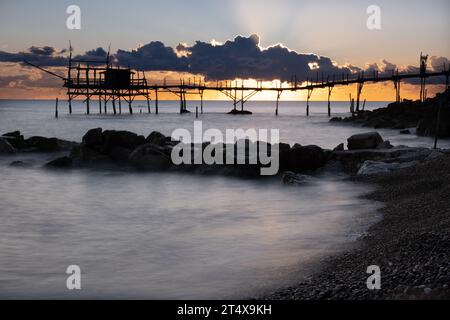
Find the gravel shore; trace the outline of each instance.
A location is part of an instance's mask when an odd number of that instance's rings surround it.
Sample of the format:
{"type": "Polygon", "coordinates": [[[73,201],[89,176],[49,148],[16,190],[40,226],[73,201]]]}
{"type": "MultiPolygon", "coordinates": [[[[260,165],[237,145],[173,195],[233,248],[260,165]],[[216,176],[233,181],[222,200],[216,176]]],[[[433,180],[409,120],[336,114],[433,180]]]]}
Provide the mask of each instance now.
{"type": "Polygon", "coordinates": [[[367,235],[360,239],[356,247],[324,262],[320,271],[301,283],[278,291],[263,297],[269,299],[450,299],[450,154],[428,161],[412,168],[370,177],[359,177],[354,180],[376,185],[376,190],[364,197],[386,203],[382,209],[383,219],[370,228],[367,235]],[[381,290],[367,290],[366,281],[369,276],[366,272],[368,265],[379,265],[381,272],[381,290]]]}

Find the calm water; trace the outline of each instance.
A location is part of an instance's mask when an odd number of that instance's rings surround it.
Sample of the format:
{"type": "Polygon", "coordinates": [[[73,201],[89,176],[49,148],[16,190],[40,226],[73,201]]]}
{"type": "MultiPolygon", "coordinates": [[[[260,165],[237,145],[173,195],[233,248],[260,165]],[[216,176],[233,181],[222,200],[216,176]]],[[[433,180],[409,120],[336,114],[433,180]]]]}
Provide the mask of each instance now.
{"type": "MultiPolygon", "coordinates": [[[[42,163],[56,156],[30,154],[0,158],[0,298],[236,298],[248,296],[289,284],[307,274],[317,261],[341,249],[361,234],[378,218],[375,212],[376,204],[358,198],[368,188],[342,180],[340,176],[326,175],[311,177],[304,186],[286,187],[276,178],[260,181],[170,173],[142,173],[118,171],[87,170],[52,171],[42,168],[42,163]],[[67,265],[79,264],[82,274],[82,291],[68,291],[65,286],[67,265]],[[25,160],[26,167],[15,167],[8,164],[17,159],[25,160]]],[[[192,129],[194,115],[177,115],[177,102],[162,103],[159,116],[142,114],[116,116],[82,115],[81,106],[75,106],[77,114],[67,116],[61,104],[59,120],[52,117],[53,102],[13,101],[0,101],[0,127],[3,132],[19,129],[26,135],[54,136],[79,141],[87,129],[100,126],[106,129],[123,129],[145,134],[157,129],[166,134],[179,127],[192,129]]],[[[325,103],[313,103],[312,116],[306,119],[302,103],[281,103],[279,117],[273,117],[273,103],[263,102],[249,103],[249,108],[256,113],[247,117],[234,117],[222,114],[231,106],[223,102],[207,102],[201,119],[205,128],[279,128],[282,142],[316,144],[330,148],[344,141],[350,135],[367,129],[327,124],[325,103]]],[[[397,135],[396,131],[382,130],[383,136],[395,144],[431,145],[431,139],[397,135]]],[[[348,105],[335,103],[335,113],[345,113],[348,105]]]]}

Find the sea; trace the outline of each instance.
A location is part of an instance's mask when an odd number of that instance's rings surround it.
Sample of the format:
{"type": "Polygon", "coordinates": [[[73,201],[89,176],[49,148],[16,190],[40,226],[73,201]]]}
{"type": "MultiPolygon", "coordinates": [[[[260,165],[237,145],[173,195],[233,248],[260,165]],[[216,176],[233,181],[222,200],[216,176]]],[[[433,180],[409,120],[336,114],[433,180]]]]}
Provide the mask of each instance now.
{"type": "MultiPolygon", "coordinates": [[[[92,169],[48,170],[42,165],[60,155],[28,153],[0,157],[0,299],[235,299],[253,297],[297,283],[318,269],[325,259],[355,245],[356,241],[381,217],[377,210],[382,205],[360,197],[372,190],[370,186],[349,181],[344,174],[328,172],[304,176],[305,183],[293,186],[283,184],[279,176],[265,179],[247,179],[223,176],[207,176],[174,172],[141,172],[125,169],[98,168],[92,169]],[[79,268],[79,289],[70,286],[74,275],[70,266],[79,268]],[[10,164],[20,160],[21,166],[10,164]]],[[[86,115],[85,105],[80,101],[73,101],[73,113],[69,116],[67,101],[59,101],[58,118],[55,118],[55,101],[39,100],[0,100],[0,134],[19,129],[25,137],[37,135],[79,141],[88,129],[97,128],[133,131],[146,136],[155,130],[169,136],[176,129],[183,128],[193,132],[194,121],[201,121],[204,129],[279,129],[280,142],[305,145],[313,144],[332,149],[353,134],[374,130],[349,124],[329,123],[326,102],[310,102],[310,116],[306,118],[304,102],[280,101],[279,115],[275,116],[275,103],[271,101],[248,101],[245,106],[253,115],[237,116],[225,114],[232,109],[231,101],[204,101],[202,114],[199,101],[188,101],[189,114],[180,115],[178,101],[159,101],[159,114],[155,114],[153,101],[150,115],[145,102],[135,101],[133,115],[128,114],[128,107],[122,104],[122,114],[113,115],[109,104],[107,114],[99,114],[97,105],[91,102],[91,115],[86,115]],[[194,115],[197,106],[199,111],[198,118],[194,115]]],[[[401,134],[397,130],[379,129],[380,135],[394,145],[432,147],[434,139],[401,134]]],[[[332,102],[332,116],[349,116],[349,102],[332,102]]],[[[366,110],[387,106],[388,102],[366,102],[366,110]]],[[[438,147],[450,148],[450,140],[440,140],[438,147]]],[[[361,270],[361,277],[365,278],[365,270],[361,270]]]]}

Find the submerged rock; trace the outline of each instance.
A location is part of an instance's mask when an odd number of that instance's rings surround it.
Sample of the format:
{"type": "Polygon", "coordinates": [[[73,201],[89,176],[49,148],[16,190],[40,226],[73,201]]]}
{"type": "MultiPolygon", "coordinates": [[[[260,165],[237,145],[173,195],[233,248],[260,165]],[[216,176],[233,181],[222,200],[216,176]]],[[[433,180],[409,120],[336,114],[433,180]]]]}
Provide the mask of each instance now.
{"type": "Polygon", "coordinates": [[[251,111],[245,110],[241,110],[233,109],[227,114],[236,115],[251,115],[252,113],[251,111]]]}
{"type": "Polygon", "coordinates": [[[47,163],[46,166],[49,167],[53,167],[64,168],[71,167],[73,162],[71,157],[64,156],[53,160],[47,163]]]}
{"type": "Polygon", "coordinates": [[[306,175],[296,173],[288,171],[286,172],[284,172],[282,176],[282,182],[287,185],[301,185],[307,183],[311,181],[311,177],[306,175]]]}

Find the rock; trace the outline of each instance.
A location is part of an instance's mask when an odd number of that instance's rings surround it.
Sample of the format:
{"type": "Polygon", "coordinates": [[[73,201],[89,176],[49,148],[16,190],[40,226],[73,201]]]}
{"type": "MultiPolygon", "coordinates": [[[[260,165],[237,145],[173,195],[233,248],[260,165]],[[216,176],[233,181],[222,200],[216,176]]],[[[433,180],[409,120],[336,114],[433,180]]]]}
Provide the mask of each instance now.
{"type": "Polygon", "coordinates": [[[403,134],[411,134],[410,130],[408,129],[403,129],[405,130],[400,130],[400,132],[398,133],[403,134]]]}
{"type": "Polygon", "coordinates": [[[152,144],[145,144],[138,147],[130,154],[129,159],[130,163],[138,168],[148,170],[159,170],[168,168],[171,164],[171,158],[163,152],[162,148],[152,144]]]}
{"type": "Polygon", "coordinates": [[[105,130],[103,133],[103,139],[105,147],[108,151],[116,147],[120,147],[129,149],[133,150],[140,145],[145,143],[145,137],[132,132],[126,131],[105,130]]]}
{"type": "Polygon", "coordinates": [[[79,157],[83,162],[93,163],[108,162],[112,159],[108,156],[99,152],[99,151],[86,146],[83,143],[79,148],[78,150],[72,150],[71,155],[75,156],[76,152],[78,153],[79,157]]]}
{"type": "Polygon", "coordinates": [[[15,154],[16,152],[15,148],[9,143],[7,139],[3,138],[0,138],[0,155],[15,154]]]}
{"type": "Polygon", "coordinates": [[[46,164],[47,167],[57,167],[62,168],[71,167],[73,162],[72,163],[72,158],[65,156],[64,156],[51,161],[46,164]]]}
{"type": "Polygon", "coordinates": [[[347,140],[348,142],[347,146],[349,150],[369,149],[373,149],[378,148],[376,147],[384,141],[378,132],[369,132],[367,133],[357,134],[352,136],[347,140]]]}
{"type": "Polygon", "coordinates": [[[251,111],[245,110],[232,109],[228,114],[237,115],[251,115],[252,113],[251,111]]]}
{"type": "Polygon", "coordinates": [[[166,141],[166,137],[161,133],[157,131],[154,131],[150,133],[145,140],[145,143],[150,143],[158,145],[163,141],[166,141]]]}
{"type": "Polygon", "coordinates": [[[15,167],[25,167],[30,165],[30,164],[20,160],[15,160],[17,161],[13,161],[8,165],[15,167]]]}
{"type": "Polygon", "coordinates": [[[34,136],[27,139],[25,139],[24,143],[26,144],[29,149],[29,151],[42,152],[52,152],[61,151],[57,138],[49,138],[38,136],[34,136]]]}
{"type": "Polygon", "coordinates": [[[410,167],[417,165],[420,162],[415,161],[400,163],[395,162],[391,163],[381,162],[383,161],[378,161],[366,160],[363,164],[359,170],[358,169],[357,175],[374,175],[378,174],[385,173],[410,167]]]}
{"type": "Polygon", "coordinates": [[[4,137],[12,137],[18,139],[23,139],[24,137],[24,136],[20,134],[22,133],[19,131],[12,131],[14,132],[9,132],[2,135],[4,137]]]}
{"type": "Polygon", "coordinates": [[[287,171],[288,172],[284,172],[282,176],[282,182],[287,185],[301,185],[307,183],[311,181],[311,177],[306,175],[298,174],[293,172],[287,171]]]}
{"type": "Polygon", "coordinates": [[[333,151],[344,151],[344,143],[342,143],[340,144],[333,149],[333,151]]]}
{"type": "Polygon", "coordinates": [[[389,149],[393,148],[393,147],[390,142],[391,141],[385,140],[387,141],[384,141],[377,146],[377,149],[389,149]]]}
{"type": "Polygon", "coordinates": [[[341,122],[342,121],[342,117],[334,117],[330,119],[329,122],[341,122]]]}
{"type": "Polygon", "coordinates": [[[129,149],[123,147],[117,146],[118,147],[114,147],[110,150],[109,155],[112,160],[120,162],[127,162],[132,151],[129,149]]]}
{"type": "MultiPolygon", "coordinates": [[[[290,150],[291,148],[289,144],[280,142],[278,145],[279,149],[280,154],[282,152],[284,152],[290,150]]],[[[301,147],[301,146],[297,144],[297,147],[301,147]]]]}
{"type": "Polygon", "coordinates": [[[86,132],[82,139],[83,144],[88,147],[94,147],[103,144],[103,141],[102,128],[96,128],[94,129],[90,129],[90,130],[86,132]]]}
{"type": "Polygon", "coordinates": [[[445,155],[445,153],[434,150],[432,150],[430,154],[423,160],[428,161],[432,160],[437,159],[445,155]]]}
{"type": "Polygon", "coordinates": [[[297,148],[301,147],[301,144],[297,143],[296,143],[291,147],[293,148],[297,148]]]}
{"type": "Polygon", "coordinates": [[[286,151],[280,152],[280,166],[281,170],[287,171],[300,172],[311,170],[315,170],[323,166],[326,162],[327,158],[323,149],[317,146],[313,145],[309,145],[291,149],[286,151]]]}

